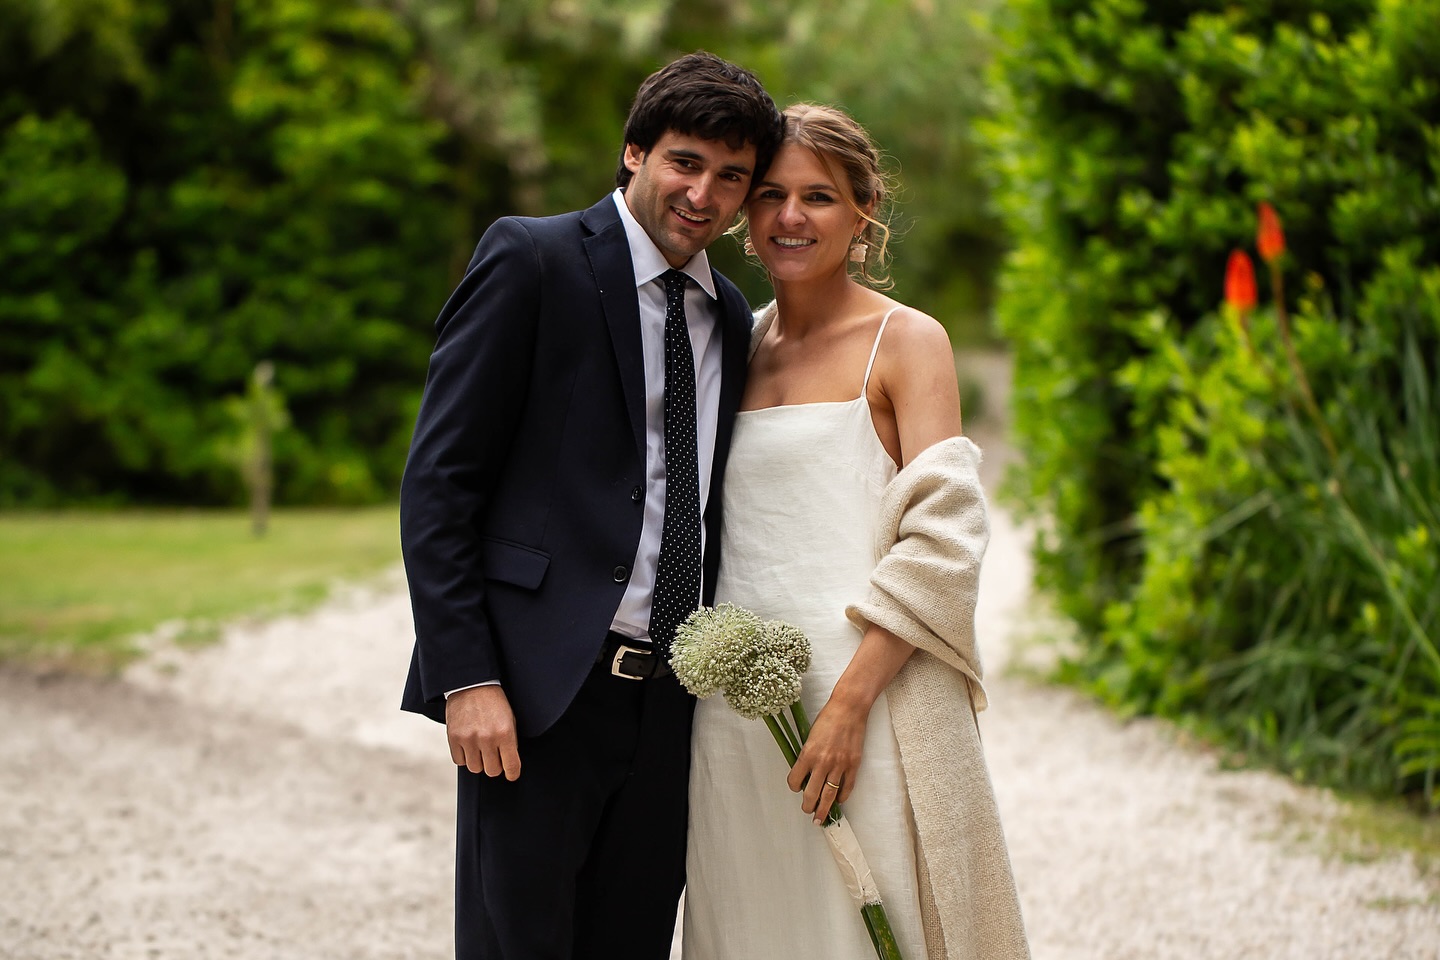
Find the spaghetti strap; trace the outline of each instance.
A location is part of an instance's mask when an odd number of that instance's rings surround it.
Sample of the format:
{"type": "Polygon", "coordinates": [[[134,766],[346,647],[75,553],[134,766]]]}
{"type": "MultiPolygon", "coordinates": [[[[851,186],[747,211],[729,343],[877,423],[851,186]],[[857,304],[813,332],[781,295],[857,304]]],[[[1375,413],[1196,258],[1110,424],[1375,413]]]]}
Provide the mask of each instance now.
{"type": "Polygon", "coordinates": [[[897,305],[889,310],[882,319],[867,365],[862,383],[862,391],[859,397],[863,398],[868,395],[868,382],[878,351],[879,345],[889,319],[894,312],[901,306],[897,305]]]}

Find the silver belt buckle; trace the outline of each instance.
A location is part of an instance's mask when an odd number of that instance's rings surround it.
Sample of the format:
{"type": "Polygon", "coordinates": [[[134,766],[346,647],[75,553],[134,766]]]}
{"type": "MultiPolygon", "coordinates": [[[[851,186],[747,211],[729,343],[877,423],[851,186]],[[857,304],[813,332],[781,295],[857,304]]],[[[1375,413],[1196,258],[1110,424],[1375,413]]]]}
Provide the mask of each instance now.
{"type": "Polygon", "coordinates": [[[611,671],[612,675],[626,679],[637,680],[645,679],[640,676],[635,676],[621,672],[621,662],[626,653],[649,654],[653,652],[640,648],[622,645],[618,647],[612,662],[611,671]]]}

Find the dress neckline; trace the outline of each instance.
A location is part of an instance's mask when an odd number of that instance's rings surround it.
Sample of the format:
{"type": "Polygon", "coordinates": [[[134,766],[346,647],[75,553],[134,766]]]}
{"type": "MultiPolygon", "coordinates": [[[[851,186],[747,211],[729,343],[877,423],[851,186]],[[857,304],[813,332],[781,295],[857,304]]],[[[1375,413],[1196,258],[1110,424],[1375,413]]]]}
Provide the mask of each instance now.
{"type": "Polygon", "coordinates": [[[745,410],[738,410],[736,415],[797,408],[807,408],[823,406],[831,406],[852,405],[868,399],[863,396],[847,400],[812,401],[773,405],[745,410]]]}
{"type": "Polygon", "coordinates": [[[862,387],[859,396],[850,400],[813,401],[785,404],[779,404],[747,410],[738,410],[736,414],[753,413],[768,410],[853,404],[868,400],[868,383],[877,356],[881,338],[890,318],[901,306],[897,304],[885,313],[882,319],[871,349],[862,381],[862,387]]]}

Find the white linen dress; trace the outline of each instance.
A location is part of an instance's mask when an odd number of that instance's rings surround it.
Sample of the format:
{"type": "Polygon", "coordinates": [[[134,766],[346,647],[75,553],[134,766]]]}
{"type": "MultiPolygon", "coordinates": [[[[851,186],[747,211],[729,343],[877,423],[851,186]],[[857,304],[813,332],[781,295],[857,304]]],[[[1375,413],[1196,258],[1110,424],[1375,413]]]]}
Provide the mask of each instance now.
{"type": "MultiPolygon", "coordinates": [[[[856,400],[800,404],[740,412],[735,428],[724,487],[723,559],[715,598],[800,627],[813,643],[813,663],[803,679],[802,698],[812,722],[860,644],[861,634],[845,617],[845,606],[867,595],[869,576],[877,564],[876,529],[882,492],[898,471],[876,435],[865,391],[889,313],[881,324],[856,400]]],[[[686,901],[682,942],[684,960],[874,960],[874,948],[821,832],[786,785],[788,766],[763,721],[742,719],[717,695],[698,704],[693,735],[686,901]]],[[[926,960],[910,808],[886,700],[882,693],[870,712],[857,784],[844,809],[871,866],[899,944],[906,960],[926,960]]]]}

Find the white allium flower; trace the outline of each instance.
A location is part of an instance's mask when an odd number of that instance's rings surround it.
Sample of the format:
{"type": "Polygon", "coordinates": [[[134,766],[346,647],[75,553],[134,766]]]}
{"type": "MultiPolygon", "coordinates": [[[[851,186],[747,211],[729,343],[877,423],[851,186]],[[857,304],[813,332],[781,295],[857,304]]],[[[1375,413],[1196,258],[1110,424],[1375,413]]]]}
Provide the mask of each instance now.
{"type": "Polygon", "coordinates": [[[809,668],[811,661],[811,647],[807,636],[797,627],[781,620],[771,620],[763,622],[760,644],[766,652],[776,655],[793,667],[797,674],[802,674],[809,668]]]}
{"type": "Polygon", "coordinates": [[[781,621],[765,621],[749,610],[728,603],[712,608],[699,608],[678,627],[671,654],[672,667],[682,685],[696,697],[706,698],[721,690],[732,707],[745,718],[755,719],[787,709],[799,696],[802,673],[809,667],[811,655],[808,639],[800,629],[781,621]]]}
{"type": "Polygon", "coordinates": [[[705,698],[729,686],[737,664],[743,662],[764,621],[752,612],[732,604],[721,604],[713,608],[701,607],[688,616],[677,628],[671,651],[671,665],[680,683],[695,696],[705,698]]]}
{"type": "Polygon", "coordinates": [[[746,719],[757,719],[786,710],[800,696],[801,678],[794,665],[782,657],[769,653],[765,653],[750,660],[743,671],[725,689],[725,698],[734,710],[746,719]]]}

